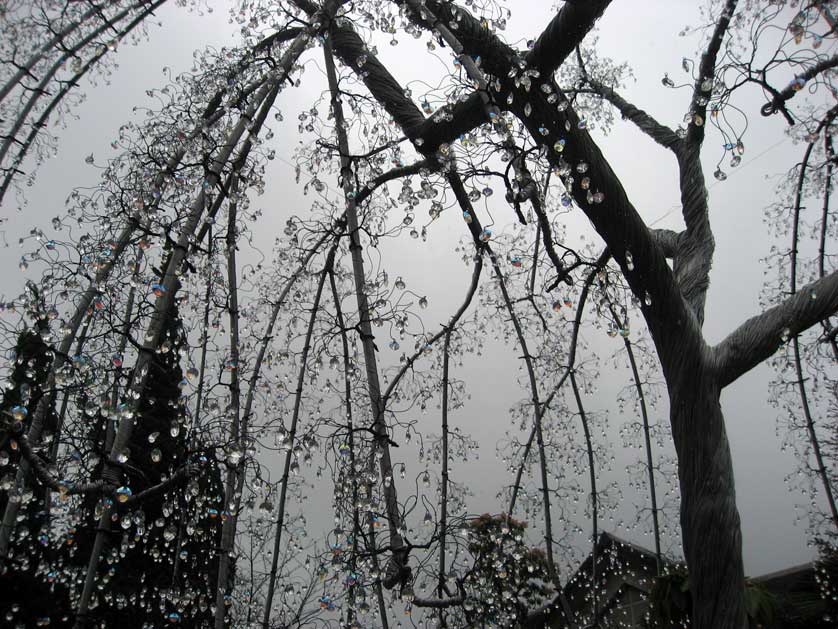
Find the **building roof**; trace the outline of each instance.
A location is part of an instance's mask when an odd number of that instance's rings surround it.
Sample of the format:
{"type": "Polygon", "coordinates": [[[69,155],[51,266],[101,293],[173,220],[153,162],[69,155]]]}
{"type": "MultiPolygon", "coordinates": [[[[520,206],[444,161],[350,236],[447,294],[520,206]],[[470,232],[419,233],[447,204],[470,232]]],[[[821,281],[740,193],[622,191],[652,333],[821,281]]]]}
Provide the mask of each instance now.
{"type": "MultiPolygon", "coordinates": [[[[648,593],[657,572],[657,560],[654,551],[604,531],[598,538],[595,548],[581,564],[563,588],[562,593],[573,614],[590,612],[591,579],[595,578],[600,598],[600,612],[606,611],[625,588],[633,588],[648,593]],[[595,555],[597,571],[593,572],[595,555]]],[[[813,561],[758,576],[749,578],[750,583],[761,586],[776,599],[779,611],[785,618],[794,620],[799,617],[808,621],[815,617],[808,614],[800,615],[812,604],[820,599],[816,571],[813,561]]],[[[564,627],[568,625],[562,609],[561,596],[557,596],[552,603],[530,616],[526,627],[533,629],[543,627],[549,622],[555,627],[564,627]]],[[[674,567],[680,563],[667,557],[661,557],[663,567],[674,567]]]]}
{"type": "Polygon", "coordinates": [[[810,583],[814,583],[814,567],[812,562],[802,564],[777,571],[760,576],[751,578],[749,581],[760,584],[770,591],[787,591],[797,589],[802,586],[808,587],[810,583]]]}
{"type": "MultiPolygon", "coordinates": [[[[598,537],[595,552],[591,552],[564,586],[562,592],[568,603],[572,612],[580,612],[586,608],[593,575],[594,555],[596,555],[596,578],[598,590],[608,591],[608,582],[615,574],[626,577],[623,582],[613,584],[611,595],[602,600],[604,610],[610,599],[618,592],[625,582],[631,582],[632,586],[647,591],[643,586],[647,580],[651,586],[650,578],[657,574],[657,559],[654,552],[639,545],[607,532],[602,532],[598,537]]],[[[551,619],[566,623],[559,594],[552,603],[531,616],[532,622],[528,627],[539,627],[551,619]]],[[[675,563],[664,557],[663,562],[670,565],[675,563]]]]}

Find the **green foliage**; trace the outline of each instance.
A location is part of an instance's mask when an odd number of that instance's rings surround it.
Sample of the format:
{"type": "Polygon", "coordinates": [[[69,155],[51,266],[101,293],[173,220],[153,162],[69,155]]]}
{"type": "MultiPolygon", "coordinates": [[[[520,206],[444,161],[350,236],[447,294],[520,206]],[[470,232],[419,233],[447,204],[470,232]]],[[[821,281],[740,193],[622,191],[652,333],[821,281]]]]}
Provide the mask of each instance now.
{"type": "MultiPolygon", "coordinates": [[[[769,629],[780,627],[784,629],[824,629],[834,626],[834,619],[838,617],[838,607],[834,595],[838,588],[838,554],[834,548],[821,544],[821,554],[812,571],[802,570],[789,576],[781,585],[751,581],[746,582],[745,596],[746,610],[752,627],[769,629]]],[[[655,579],[649,598],[650,613],[648,626],[652,628],[668,628],[689,626],[692,607],[692,600],[686,568],[682,565],[675,565],[665,574],[655,579]]]]}
{"type": "MultiPolygon", "coordinates": [[[[686,567],[680,564],[673,567],[666,573],[656,578],[650,593],[649,602],[650,617],[648,626],[660,628],[681,627],[689,626],[693,603],[686,567]]],[[[772,626],[778,615],[778,604],[775,596],[759,583],[748,583],[745,591],[746,608],[749,619],[758,626],[772,626]]]]}
{"type": "Polygon", "coordinates": [[[777,598],[761,584],[749,582],[746,587],[745,596],[746,611],[750,620],[760,626],[772,626],[777,619],[778,611],[778,605],[777,598]]]}
{"type": "Polygon", "coordinates": [[[672,567],[666,572],[655,579],[649,595],[649,626],[658,628],[681,627],[689,623],[692,607],[692,600],[689,589],[688,575],[685,566],[679,564],[672,567]]]}

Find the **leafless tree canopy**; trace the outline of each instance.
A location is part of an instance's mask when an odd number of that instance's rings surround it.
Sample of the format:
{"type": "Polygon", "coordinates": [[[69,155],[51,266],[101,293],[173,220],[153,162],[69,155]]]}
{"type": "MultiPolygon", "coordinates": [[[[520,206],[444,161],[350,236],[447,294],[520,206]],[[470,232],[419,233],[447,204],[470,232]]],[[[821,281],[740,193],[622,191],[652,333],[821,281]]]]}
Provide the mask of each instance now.
{"type": "MultiPolygon", "coordinates": [[[[811,497],[810,533],[825,558],[836,554],[838,291],[831,192],[835,155],[831,133],[838,111],[838,3],[831,0],[711,0],[692,27],[702,50],[684,50],[684,74],[660,81],[683,99],[684,120],[659,120],[621,93],[631,68],[603,54],[593,33],[610,0],[565,0],[529,42],[509,42],[504,31],[518,4],[501,0],[235,0],[230,11],[241,32],[237,47],[197,51],[192,70],[148,87],[153,105],[119,129],[111,159],[87,159],[102,170],[98,184],[69,190],[65,209],[21,240],[21,294],[2,305],[2,339],[9,353],[0,418],[0,579],[23,592],[0,609],[12,626],[149,627],[166,623],[218,627],[519,627],[562,617],[579,627],[608,622],[596,574],[576,574],[589,591],[590,609],[580,618],[563,596],[568,580],[614,515],[628,508],[607,473],[615,449],[636,448],[628,478],[643,499],[632,526],[652,533],[660,578],[666,553],[684,554],[692,600],[692,627],[742,629],[748,622],[740,524],[721,390],[766,360],[776,369],[772,391],[811,497]],[[704,337],[705,311],[715,244],[707,181],[724,181],[747,154],[748,122],[765,117],[781,119],[801,152],[766,216],[782,246],[770,254],[762,311],[748,314],[714,347],[704,337]],[[455,421],[484,384],[467,375],[482,353],[501,356],[522,398],[494,419],[509,424],[499,452],[507,473],[493,514],[475,512],[460,471],[475,460],[481,435],[467,434],[455,421]],[[682,230],[649,227],[591,132],[633,125],[677,167],[682,230]],[[455,245],[464,265],[438,282],[466,288],[442,310],[408,285],[399,252],[436,237],[455,245]],[[616,440],[604,416],[585,400],[612,361],[591,338],[621,336],[616,359],[627,365],[630,384],[617,402],[630,419],[616,440]],[[258,196],[269,188],[290,196],[296,187],[306,195],[267,255],[250,246],[265,223],[258,196]],[[316,97],[295,119],[283,116],[284,98],[310,83],[316,97]],[[376,47],[402,41],[416,57],[406,68],[376,47]],[[565,223],[575,215],[586,217],[599,238],[583,242],[565,223]],[[304,140],[295,151],[274,137],[288,126],[304,140]],[[651,419],[657,404],[668,410],[668,425],[651,419]],[[296,182],[285,181],[279,162],[295,167],[296,182]]],[[[112,75],[120,45],[140,45],[166,0],[11,0],[0,7],[0,204],[26,203],[27,190],[62,138],[55,126],[73,115],[87,85],[112,75]]],[[[197,24],[215,2],[176,0],[197,24]]]]}

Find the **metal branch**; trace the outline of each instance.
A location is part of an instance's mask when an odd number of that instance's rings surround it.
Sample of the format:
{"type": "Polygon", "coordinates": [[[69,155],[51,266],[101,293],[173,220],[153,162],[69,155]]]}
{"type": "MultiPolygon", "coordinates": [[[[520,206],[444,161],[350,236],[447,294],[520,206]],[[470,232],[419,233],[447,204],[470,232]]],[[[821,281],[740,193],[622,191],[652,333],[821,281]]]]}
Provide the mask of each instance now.
{"type": "MultiPolygon", "coordinates": [[[[192,203],[171,254],[162,282],[163,292],[155,301],[154,308],[142,348],[138,356],[129,388],[139,393],[143,391],[148,377],[150,363],[159,343],[159,339],[175,297],[177,276],[188,253],[190,241],[194,236],[206,206],[206,193],[203,187],[192,203]]],[[[246,113],[229,133],[221,149],[212,161],[207,177],[210,189],[219,182],[221,170],[227,165],[244,132],[260,106],[270,108],[278,93],[279,79],[273,78],[265,82],[255,96],[246,113]]],[[[110,517],[111,508],[105,508],[100,519],[100,529],[97,533],[90,559],[82,593],[78,603],[75,627],[81,629],[85,626],[88,608],[92,594],[101,551],[104,543],[104,528],[110,517]]],[[[134,422],[133,418],[121,420],[115,435],[109,459],[103,471],[103,478],[110,482],[117,483],[121,471],[111,463],[124,450],[133,432],[134,422]]],[[[307,39],[301,35],[289,49],[286,60],[290,64],[302,51],[307,39]]]]}
{"type": "MultiPolygon", "coordinates": [[[[226,593],[229,576],[234,564],[232,553],[235,541],[239,507],[244,479],[244,474],[240,474],[237,479],[235,504],[230,515],[223,524],[219,557],[216,605],[214,624],[215,629],[224,629],[225,613],[224,597],[226,593]]],[[[255,390],[269,341],[282,304],[293,284],[305,268],[308,262],[320,246],[329,236],[325,235],[310,253],[301,266],[290,278],[275,305],[255,363],[242,416],[242,422],[249,422],[255,390]]],[[[285,52],[279,64],[278,81],[287,76],[310,40],[311,36],[320,32],[322,25],[315,29],[308,29],[296,37],[285,52]]],[[[336,9],[336,2],[330,1],[325,4],[320,15],[330,19],[336,9]]],[[[225,501],[229,501],[230,496],[225,496],[225,501]]],[[[257,134],[262,123],[256,129],[257,134]]],[[[249,151],[249,144],[245,149],[249,151]]],[[[275,87],[280,87],[278,82],[275,87]]]]}
{"type": "Polygon", "coordinates": [[[597,565],[598,559],[597,555],[598,531],[598,500],[596,478],[595,460],[589,424],[575,376],[575,369],[570,369],[569,374],[570,382],[583,428],[588,462],[591,491],[590,497],[592,510],[592,522],[591,581],[593,593],[593,618],[599,618],[599,589],[597,581],[597,565]]]}
{"type": "Polygon", "coordinates": [[[276,529],[274,538],[271,568],[268,578],[268,586],[261,625],[263,629],[269,629],[271,620],[271,611],[275,589],[286,508],[287,491],[290,477],[290,466],[295,455],[293,448],[297,433],[300,414],[302,406],[302,396],[311,342],[325,282],[327,276],[331,272],[337,247],[336,243],[330,250],[326,260],[324,269],[321,271],[315,296],[312,306],[300,361],[301,362],[295,392],[294,404],[290,428],[288,435],[288,449],[286,453],[283,469],[283,474],[280,480],[281,487],[276,520],[276,529]]]}
{"type": "MultiPolygon", "coordinates": [[[[823,196],[818,254],[818,273],[820,279],[825,276],[826,241],[830,211],[831,192],[835,155],[831,133],[825,133],[824,138],[824,147],[826,158],[826,171],[823,196]]],[[[833,326],[827,318],[822,323],[825,338],[832,348],[834,357],[838,361],[838,344],[833,336],[829,334],[833,326]]]]}
{"type": "MultiPolygon", "coordinates": [[[[463,302],[446,325],[426,342],[424,346],[432,346],[446,334],[447,330],[454,328],[469,307],[478,287],[484,263],[481,249],[478,248],[470,284],[463,302]]],[[[393,378],[382,396],[383,404],[386,409],[387,403],[403,377],[412,367],[415,362],[423,355],[425,347],[421,347],[408,357],[402,366],[393,378]]]]}
{"type": "Polygon", "coordinates": [[[456,596],[458,597],[433,599],[423,598],[415,598],[412,602],[412,606],[441,610],[452,607],[461,606],[465,600],[465,596],[456,596]]]}
{"type": "MultiPolygon", "coordinates": [[[[448,457],[448,443],[449,363],[449,354],[451,330],[449,327],[446,331],[443,347],[442,401],[441,420],[442,443],[441,447],[442,465],[441,476],[439,536],[439,554],[437,595],[440,599],[444,594],[446,567],[446,536],[448,521],[448,484],[449,480],[448,457]]],[[[446,626],[444,611],[440,610],[440,621],[442,628],[446,626]]]]}
{"type": "MultiPolygon", "coordinates": [[[[332,50],[332,37],[324,41],[324,56],[337,137],[341,155],[341,180],[346,202],[346,217],[359,319],[359,327],[367,379],[367,385],[373,417],[373,428],[376,437],[375,446],[381,452],[380,469],[382,478],[392,477],[392,466],[389,446],[388,429],[384,415],[384,405],[381,392],[374,339],[370,323],[364,264],[353,180],[349,146],[332,50]]],[[[390,588],[409,579],[410,569],[407,564],[409,551],[399,531],[402,521],[395,482],[383,486],[386,513],[389,521],[390,546],[392,553],[383,582],[385,587],[390,588]]]]}
{"type": "MultiPolygon", "coordinates": [[[[648,412],[645,395],[631,342],[628,336],[623,336],[624,345],[629,361],[632,373],[632,377],[640,405],[644,437],[644,443],[652,514],[657,576],[661,576],[663,567],[661,548],[661,541],[656,489],[648,412]]],[[[609,304],[610,313],[618,328],[623,328],[625,323],[618,315],[612,304],[609,304]]]]}
{"type": "MultiPolygon", "coordinates": [[[[16,141],[16,136],[42,95],[47,93],[47,87],[57,72],[62,68],[69,58],[75,55],[92,41],[108,29],[109,24],[105,24],[92,31],[70,49],[60,56],[52,65],[33,91],[23,108],[18,114],[8,133],[6,139],[0,148],[0,164],[4,161],[11,147],[16,141]]],[[[156,0],[156,2],[144,10],[140,17],[132,22],[128,27],[129,32],[158,7],[167,0],[156,0]]],[[[131,13],[131,7],[125,9],[112,19],[118,23],[131,13]]]]}
{"type": "MultiPolygon", "coordinates": [[[[590,288],[598,273],[606,264],[610,256],[606,249],[600,256],[584,282],[580,295],[573,324],[567,364],[561,377],[549,395],[545,400],[541,410],[542,415],[548,410],[553,400],[569,376],[571,370],[575,368],[576,355],[579,335],[581,328],[581,321],[589,294],[590,288]]],[[[523,452],[511,493],[510,505],[507,511],[511,514],[514,512],[525,466],[535,437],[535,427],[533,427],[523,452]]]]}
{"type": "Polygon", "coordinates": [[[179,486],[199,473],[199,468],[194,464],[188,464],[181,467],[167,479],[132,496],[127,499],[124,504],[131,505],[138,505],[149,499],[156,497],[171,489],[179,486]]]}
{"type": "MultiPolygon", "coordinates": [[[[104,285],[136,232],[141,225],[141,213],[135,213],[127,219],[124,226],[114,240],[115,244],[107,262],[98,269],[94,279],[78,301],[74,313],[68,323],[69,332],[64,337],[56,353],[57,358],[51,365],[47,378],[46,389],[53,390],[55,386],[55,375],[64,364],[65,359],[91,304],[99,291],[99,286],[104,285]]],[[[228,88],[226,86],[213,95],[200,118],[194,125],[188,136],[189,141],[198,137],[207,126],[212,126],[222,118],[224,111],[220,106],[228,88]]],[[[4,560],[8,554],[10,537],[20,504],[20,501],[7,501],[0,530],[0,560],[4,560]]],[[[31,443],[37,445],[40,441],[46,416],[53,403],[52,396],[43,396],[37,407],[27,435],[31,443]]],[[[185,156],[187,143],[183,142],[168,160],[165,167],[155,176],[152,187],[157,190],[162,186],[166,176],[174,172],[185,156]]],[[[23,487],[29,474],[28,463],[24,461],[19,468],[16,477],[16,486],[23,487]]],[[[248,94],[264,83],[261,79],[246,89],[248,94]]],[[[147,211],[151,212],[158,206],[156,201],[147,211]]]]}
{"type": "Polygon", "coordinates": [[[689,125],[686,139],[688,143],[700,145],[704,139],[707,105],[715,77],[716,62],[721,46],[730,26],[733,15],[737,7],[738,0],[726,0],[709,42],[701,60],[691,102],[690,111],[693,115],[692,121],[689,125]],[[710,81],[710,89],[707,89],[706,81],[710,81]]]}
{"type": "MultiPolygon", "coordinates": [[[[555,564],[553,548],[552,522],[546,456],[543,437],[541,405],[537,381],[533,364],[524,333],[508,292],[504,278],[496,257],[488,245],[484,245],[494,270],[503,298],[504,304],[512,322],[528,376],[533,410],[533,421],[539,453],[540,468],[542,485],[542,506],[544,514],[546,557],[550,580],[559,587],[559,576],[555,564]]],[[[473,218],[469,226],[476,243],[479,241],[474,232],[479,228],[479,220],[458,175],[452,171],[448,176],[457,201],[464,212],[468,212],[473,218]]]]}
{"type": "Polygon", "coordinates": [[[228,206],[228,223],[225,241],[225,253],[227,268],[230,360],[234,361],[234,368],[230,372],[230,399],[232,410],[232,417],[228,432],[228,440],[242,458],[228,467],[225,480],[223,505],[231,514],[222,526],[222,539],[220,547],[219,570],[216,593],[215,623],[223,622],[225,613],[224,596],[227,590],[227,574],[221,574],[222,567],[226,568],[233,545],[227,542],[231,527],[228,522],[237,518],[245,474],[245,454],[247,447],[248,417],[242,418],[241,414],[240,397],[241,393],[239,379],[240,366],[239,355],[239,343],[238,276],[236,254],[237,241],[236,222],[238,205],[237,196],[241,165],[240,160],[234,167],[231,175],[230,196],[231,200],[228,206]]]}
{"type": "MultiPolygon", "coordinates": [[[[797,315],[797,319],[790,322],[780,330],[780,338],[774,337],[775,349],[781,342],[791,340],[793,352],[797,386],[809,437],[817,465],[817,471],[824,489],[834,525],[838,530],[838,513],[831,483],[824,461],[809,402],[803,372],[798,333],[817,322],[801,327],[802,311],[799,315],[794,307],[788,307],[784,314],[790,316],[797,315]]],[[[776,316],[777,309],[797,300],[801,295],[797,290],[797,274],[800,218],[806,173],[815,143],[814,138],[807,146],[796,183],[792,221],[790,275],[790,290],[793,296],[782,305],[768,311],[761,316],[745,323],[751,327],[745,332],[753,343],[754,336],[760,333],[762,328],[770,333],[773,327],[781,317],[776,316]],[[775,312],[773,317],[765,316],[775,312]]],[[[823,297],[819,294],[822,288],[813,288],[801,290],[802,297],[809,297],[810,302],[820,302],[823,297]]],[[[838,113],[838,106],[835,106],[818,126],[818,135],[824,128],[828,129],[831,122],[838,113]]],[[[825,281],[832,276],[822,276],[814,285],[825,281]]],[[[811,303],[800,305],[804,308],[816,305],[811,303]]],[[[828,312],[817,321],[825,319],[832,312],[828,312]]]]}
{"type": "MultiPolygon", "coordinates": [[[[356,460],[356,450],[352,404],[352,394],[351,369],[348,338],[334,271],[333,264],[329,269],[329,277],[335,311],[335,315],[340,334],[343,363],[344,393],[344,398],[347,420],[347,438],[349,450],[349,462],[348,466],[352,485],[352,518],[353,526],[352,535],[353,539],[350,560],[350,568],[353,573],[356,571],[358,551],[358,541],[363,534],[361,526],[358,504],[358,480],[355,472],[356,460]]],[[[350,600],[354,597],[357,584],[353,584],[350,589],[350,600]]],[[[375,584],[379,595],[381,592],[381,583],[378,579],[375,584]]],[[[357,617],[357,612],[352,611],[357,617]]]]}
{"type": "MultiPolygon", "coordinates": [[[[78,20],[69,24],[60,31],[56,33],[39,48],[25,63],[21,64],[17,72],[0,89],[0,102],[2,102],[8,95],[20,82],[25,76],[31,76],[32,71],[36,64],[43,59],[45,55],[55,48],[91,18],[100,14],[102,8],[93,4],[92,8],[80,16],[78,20]]],[[[130,8],[145,5],[144,0],[130,8]]]]}
{"type": "Polygon", "coordinates": [[[796,75],[786,88],[774,94],[774,98],[769,102],[763,105],[761,109],[762,116],[769,116],[785,109],[785,103],[796,95],[798,91],[802,90],[806,83],[825,71],[838,67],[838,55],[823,59],[817,63],[811,66],[803,72],[796,75]]]}
{"type": "MultiPolygon", "coordinates": [[[[213,273],[207,271],[206,278],[206,289],[204,297],[204,305],[203,324],[201,332],[200,364],[199,368],[198,383],[196,394],[195,410],[193,422],[193,427],[200,430],[202,408],[204,393],[206,370],[207,352],[209,337],[209,318],[211,307],[211,298],[213,283],[213,273]]],[[[211,225],[208,234],[208,264],[211,264],[213,257],[213,239],[211,225]]]]}
{"type": "Polygon", "coordinates": [[[425,158],[407,166],[392,169],[378,176],[371,181],[367,182],[359,191],[355,199],[356,205],[361,205],[381,186],[396,179],[417,174],[424,169],[435,170],[439,169],[439,162],[431,158],[425,158]]]}

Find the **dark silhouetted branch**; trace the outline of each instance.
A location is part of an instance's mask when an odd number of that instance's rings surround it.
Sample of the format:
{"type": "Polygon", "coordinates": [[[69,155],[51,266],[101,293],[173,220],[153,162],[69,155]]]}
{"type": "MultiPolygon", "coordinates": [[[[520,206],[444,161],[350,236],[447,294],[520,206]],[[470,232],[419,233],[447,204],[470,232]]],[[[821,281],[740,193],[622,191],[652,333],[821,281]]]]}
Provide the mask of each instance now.
{"type": "Polygon", "coordinates": [[[558,69],[593,27],[595,22],[609,5],[611,0],[570,0],[565,2],[546,28],[538,38],[525,59],[529,67],[536,69],[544,76],[550,75],[558,69]]]}
{"type": "Polygon", "coordinates": [[[838,67],[838,55],[822,60],[796,76],[789,84],[786,88],[774,94],[774,98],[769,102],[762,106],[761,113],[764,116],[769,116],[785,109],[785,103],[792,98],[804,87],[806,83],[825,71],[838,67]]]}

